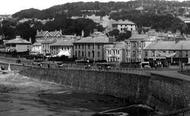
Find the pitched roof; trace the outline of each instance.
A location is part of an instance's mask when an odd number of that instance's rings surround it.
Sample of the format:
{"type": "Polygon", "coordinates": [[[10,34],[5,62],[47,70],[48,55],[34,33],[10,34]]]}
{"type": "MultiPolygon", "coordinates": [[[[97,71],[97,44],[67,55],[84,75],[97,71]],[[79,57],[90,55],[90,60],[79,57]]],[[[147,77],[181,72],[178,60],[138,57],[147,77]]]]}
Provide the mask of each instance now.
{"type": "Polygon", "coordinates": [[[6,41],[5,44],[32,44],[28,41],[23,39],[19,36],[16,36],[16,38],[11,40],[6,41]]]}
{"type": "Polygon", "coordinates": [[[133,25],[136,23],[131,22],[133,21],[125,20],[121,20],[115,21],[115,20],[111,23],[114,24],[122,24],[120,25],[124,24],[128,24],[133,25]]]}
{"type": "Polygon", "coordinates": [[[44,44],[51,44],[56,42],[56,39],[44,39],[46,40],[42,40],[41,43],[44,44]]]}
{"type": "Polygon", "coordinates": [[[122,42],[115,42],[111,44],[107,45],[105,45],[105,48],[118,48],[125,49],[127,45],[124,41],[120,41],[122,42]]]}
{"type": "Polygon", "coordinates": [[[73,46],[74,39],[67,40],[59,39],[61,40],[56,40],[58,41],[52,44],[49,45],[52,46],[73,46]]]}
{"type": "Polygon", "coordinates": [[[177,42],[176,47],[175,45],[175,49],[182,50],[190,50],[190,41],[188,40],[189,41],[185,40],[187,41],[184,40],[182,41],[177,42]]]}
{"type": "Polygon", "coordinates": [[[145,50],[190,50],[190,41],[188,40],[184,41],[180,41],[178,42],[172,41],[159,41],[155,43],[152,43],[145,48],[145,50]]]}
{"type": "Polygon", "coordinates": [[[52,36],[55,36],[59,34],[62,35],[61,31],[53,31],[51,32],[48,33],[52,36]]]}
{"type": "Polygon", "coordinates": [[[109,39],[105,34],[98,32],[95,33],[88,37],[83,38],[73,43],[109,43],[109,39]]]}
{"type": "Polygon", "coordinates": [[[165,50],[169,49],[168,50],[175,48],[175,41],[157,41],[159,42],[154,42],[147,46],[145,49],[158,50],[163,49],[167,49],[165,50]]]}
{"type": "Polygon", "coordinates": [[[41,37],[42,37],[46,35],[47,32],[48,34],[48,31],[38,31],[36,36],[41,37]]]}
{"type": "Polygon", "coordinates": [[[132,36],[128,39],[131,40],[144,40],[149,39],[149,36],[146,34],[140,34],[134,33],[136,34],[132,34],[132,36]]]}
{"type": "Polygon", "coordinates": [[[40,46],[43,45],[39,42],[36,42],[32,45],[35,46],[40,46]]]}
{"type": "Polygon", "coordinates": [[[43,37],[48,35],[51,36],[55,36],[59,34],[62,35],[62,32],[60,31],[50,31],[52,32],[46,31],[37,31],[37,35],[35,36],[39,37],[43,37]]]}

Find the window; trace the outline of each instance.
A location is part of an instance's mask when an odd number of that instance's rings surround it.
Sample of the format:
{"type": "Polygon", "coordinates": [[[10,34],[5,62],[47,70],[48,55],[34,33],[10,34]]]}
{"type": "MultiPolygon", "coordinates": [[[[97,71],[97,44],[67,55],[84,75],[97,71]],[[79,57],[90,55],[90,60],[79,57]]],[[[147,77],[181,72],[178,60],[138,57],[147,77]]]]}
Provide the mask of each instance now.
{"type": "Polygon", "coordinates": [[[80,50],[80,46],[79,44],[79,48],[80,50]]]}
{"type": "Polygon", "coordinates": [[[80,57],[80,51],[78,51],[78,57],[80,57]]]}
{"type": "Polygon", "coordinates": [[[100,49],[100,45],[98,45],[98,49],[100,49]]]}
{"type": "Polygon", "coordinates": [[[94,51],[92,51],[92,56],[94,59],[94,51]]]}
{"type": "Polygon", "coordinates": [[[82,50],[82,58],[84,56],[84,52],[82,50]]]}
{"type": "Polygon", "coordinates": [[[98,57],[100,57],[100,52],[98,52],[98,57]]]}
{"type": "Polygon", "coordinates": [[[88,57],[90,57],[90,52],[88,52],[88,57]]]}
{"type": "Polygon", "coordinates": [[[90,49],[90,45],[88,43],[88,49],[90,49]]]}
{"type": "Polygon", "coordinates": [[[75,51],[75,56],[77,56],[77,51],[75,51]]]}
{"type": "Polygon", "coordinates": [[[111,52],[112,51],[108,50],[108,54],[111,54],[111,52]]]}
{"type": "Polygon", "coordinates": [[[145,57],[148,57],[148,52],[146,50],[145,55],[145,57]]]}

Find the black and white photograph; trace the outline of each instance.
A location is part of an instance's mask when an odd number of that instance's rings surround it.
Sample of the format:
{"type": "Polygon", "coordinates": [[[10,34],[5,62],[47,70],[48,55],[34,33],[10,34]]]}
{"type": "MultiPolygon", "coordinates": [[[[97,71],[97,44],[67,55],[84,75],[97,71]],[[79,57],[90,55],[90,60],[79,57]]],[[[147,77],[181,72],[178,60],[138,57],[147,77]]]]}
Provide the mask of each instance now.
{"type": "Polygon", "coordinates": [[[190,0],[1,0],[0,13],[0,116],[190,116],[190,0]]]}

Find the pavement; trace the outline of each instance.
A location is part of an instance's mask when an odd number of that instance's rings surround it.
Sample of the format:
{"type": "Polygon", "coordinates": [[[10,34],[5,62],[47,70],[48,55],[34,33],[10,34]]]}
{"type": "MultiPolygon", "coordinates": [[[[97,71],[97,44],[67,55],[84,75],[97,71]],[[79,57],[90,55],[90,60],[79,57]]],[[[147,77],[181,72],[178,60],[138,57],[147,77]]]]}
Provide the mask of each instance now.
{"type": "MultiPolygon", "coordinates": [[[[139,71],[136,70],[132,71],[133,70],[129,71],[124,70],[121,72],[136,72],[134,73],[140,72],[137,74],[141,74],[142,73],[143,76],[143,73],[141,72],[150,72],[152,74],[154,74],[167,77],[172,78],[174,78],[182,80],[190,81],[190,76],[179,73],[178,70],[155,70],[147,71],[149,70],[139,71]]],[[[0,60],[1,62],[16,63],[16,58],[12,58],[2,57],[1,55],[0,60]]],[[[24,63],[28,64],[29,63],[33,62],[33,61],[25,59],[21,59],[21,62],[24,63]]]]}
{"type": "Polygon", "coordinates": [[[154,74],[167,77],[172,78],[183,80],[190,81],[190,76],[182,74],[177,71],[151,71],[151,74],[154,74]]]}

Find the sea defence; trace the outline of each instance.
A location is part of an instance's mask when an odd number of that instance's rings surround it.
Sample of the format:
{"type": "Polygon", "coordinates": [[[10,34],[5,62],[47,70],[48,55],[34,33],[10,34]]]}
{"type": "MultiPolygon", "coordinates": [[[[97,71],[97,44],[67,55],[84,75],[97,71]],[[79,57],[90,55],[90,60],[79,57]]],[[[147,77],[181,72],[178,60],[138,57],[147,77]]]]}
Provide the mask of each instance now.
{"type": "MultiPolygon", "coordinates": [[[[146,74],[137,74],[128,72],[110,71],[94,70],[88,69],[86,70],[82,69],[78,69],[48,68],[38,67],[21,65],[15,64],[11,64],[11,70],[19,70],[20,74],[33,78],[50,81],[69,86],[81,91],[94,93],[114,96],[117,97],[122,98],[131,103],[139,103],[146,104],[153,107],[158,110],[164,112],[171,111],[184,108],[189,107],[190,99],[190,80],[181,78],[176,78],[165,76],[150,72],[146,74]]],[[[7,63],[0,63],[0,65],[7,67],[7,63]]]]}

